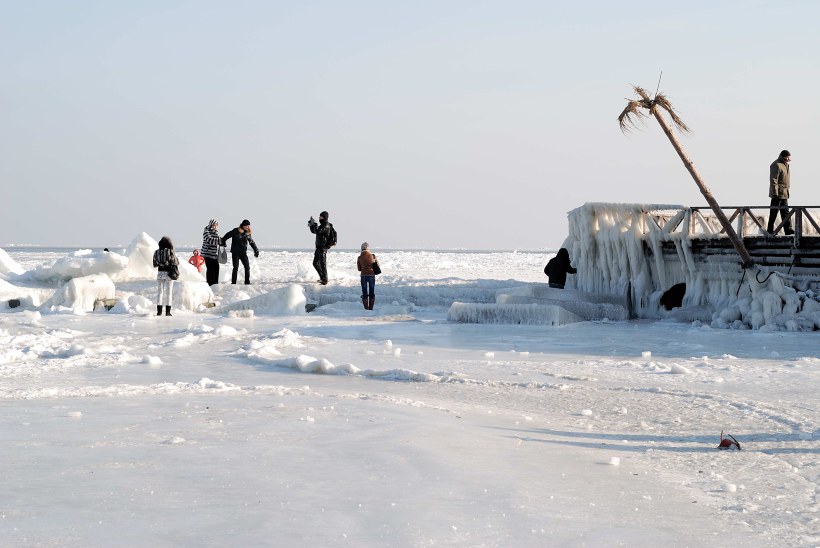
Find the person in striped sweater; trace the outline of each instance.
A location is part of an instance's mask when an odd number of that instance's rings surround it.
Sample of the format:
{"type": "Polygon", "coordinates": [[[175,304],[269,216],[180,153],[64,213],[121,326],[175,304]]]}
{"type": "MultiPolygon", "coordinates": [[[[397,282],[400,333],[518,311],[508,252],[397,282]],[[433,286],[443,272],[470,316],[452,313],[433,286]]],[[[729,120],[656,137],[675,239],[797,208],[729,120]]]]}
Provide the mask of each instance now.
{"type": "Polygon", "coordinates": [[[221,240],[218,231],[219,224],[217,220],[211,219],[203,232],[203,241],[200,253],[205,260],[206,272],[206,279],[209,286],[219,283],[219,272],[218,249],[221,244],[221,240]]]}

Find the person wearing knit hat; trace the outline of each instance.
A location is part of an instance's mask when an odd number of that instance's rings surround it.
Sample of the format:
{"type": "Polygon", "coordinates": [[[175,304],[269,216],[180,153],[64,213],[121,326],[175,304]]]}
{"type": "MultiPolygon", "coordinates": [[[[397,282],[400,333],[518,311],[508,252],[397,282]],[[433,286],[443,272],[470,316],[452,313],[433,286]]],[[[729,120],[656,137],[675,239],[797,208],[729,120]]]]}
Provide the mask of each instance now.
{"type": "Polygon", "coordinates": [[[377,259],[370,251],[368,242],[361,243],[361,253],[357,260],[357,269],[361,272],[362,302],[365,310],[373,310],[375,302],[375,276],[378,270],[374,267],[378,264],[377,259]]]}
{"type": "Polygon", "coordinates": [[[309,230],[316,235],[315,240],[315,251],[313,265],[319,276],[319,283],[326,286],[328,282],[327,263],[327,251],[337,243],[337,234],[332,224],[328,222],[329,215],[327,211],[321,211],[318,224],[312,216],[307,223],[309,230]]]}
{"type": "Polygon", "coordinates": [[[770,212],[767,229],[768,235],[774,235],[775,221],[779,210],[782,220],[782,225],[785,235],[794,235],[788,210],[788,201],[790,194],[790,169],[791,155],[788,150],[782,150],[778,158],[770,166],[769,182],[770,212]]]}
{"type": "Polygon", "coordinates": [[[236,284],[239,264],[241,262],[244,268],[245,278],[245,285],[250,284],[250,266],[247,251],[248,244],[253,249],[255,258],[259,256],[259,250],[251,235],[250,221],[244,219],[237,228],[230,230],[221,240],[221,245],[226,245],[226,240],[231,239],[231,252],[233,269],[232,272],[232,284],[236,284]]]}
{"type": "Polygon", "coordinates": [[[222,243],[218,230],[219,224],[216,219],[210,219],[203,231],[203,242],[201,248],[201,255],[204,259],[206,271],[206,280],[209,286],[214,285],[219,283],[219,272],[220,268],[219,257],[219,249],[222,243]]]}

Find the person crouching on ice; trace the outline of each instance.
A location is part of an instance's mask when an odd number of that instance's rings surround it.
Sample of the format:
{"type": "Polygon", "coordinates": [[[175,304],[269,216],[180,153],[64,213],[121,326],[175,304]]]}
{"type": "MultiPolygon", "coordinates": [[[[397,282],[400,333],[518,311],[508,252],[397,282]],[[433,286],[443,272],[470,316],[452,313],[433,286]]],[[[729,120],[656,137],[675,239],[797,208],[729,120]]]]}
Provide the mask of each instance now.
{"type": "Polygon", "coordinates": [[[549,277],[549,287],[564,289],[567,274],[574,274],[578,271],[571,266],[570,258],[566,248],[561,248],[555,257],[550,260],[545,267],[544,272],[549,277]]]}
{"type": "Polygon", "coordinates": [[[193,249],[193,255],[189,259],[189,264],[193,265],[197,270],[197,271],[201,273],[202,267],[204,265],[205,261],[204,257],[200,253],[199,249],[193,249]]]}

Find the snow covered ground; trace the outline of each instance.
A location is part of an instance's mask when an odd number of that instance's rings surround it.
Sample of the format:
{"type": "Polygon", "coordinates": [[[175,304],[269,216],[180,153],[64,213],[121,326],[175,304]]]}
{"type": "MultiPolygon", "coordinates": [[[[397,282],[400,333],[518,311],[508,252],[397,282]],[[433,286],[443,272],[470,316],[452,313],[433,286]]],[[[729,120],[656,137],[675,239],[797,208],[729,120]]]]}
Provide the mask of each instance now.
{"type": "MultiPolygon", "coordinates": [[[[546,281],[542,269],[551,254],[396,251],[375,251],[385,273],[377,279],[375,311],[360,306],[354,252],[330,251],[331,284],[315,285],[310,252],[264,250],[255,265],[252,286],[221,285],[212,297],[220,306],[201,310],[176,309],[170,318],[143,314],[156,294],[154,280],[113,276],[119,298],[128,293],[128,304],[107,312],[60,311],[0,308],[0,544],[11,546],[195,546],[642,546],[660,543],[676,546],[820,546],[820,417],[816,395],[820,382],[820,340],[817,333],[713,329],[704,325],[666,321],[584,322],[563,326],[460,324],[445,320],[452,301],[490,303],[501,288],[546,281]],[[293,290],[319,306],[313,313],[283,313],[274,304],[291,299],[293,290]],[[742,452],[716,450],[722,429],[742,443],[742,452]]],[[[69,251],[8,248],[4,278],[43,303],[66,284],[63,272],[89,265],[69,251]]],[[[81,252],[101,269],[114,268],[99,252],[81,252]]]]}

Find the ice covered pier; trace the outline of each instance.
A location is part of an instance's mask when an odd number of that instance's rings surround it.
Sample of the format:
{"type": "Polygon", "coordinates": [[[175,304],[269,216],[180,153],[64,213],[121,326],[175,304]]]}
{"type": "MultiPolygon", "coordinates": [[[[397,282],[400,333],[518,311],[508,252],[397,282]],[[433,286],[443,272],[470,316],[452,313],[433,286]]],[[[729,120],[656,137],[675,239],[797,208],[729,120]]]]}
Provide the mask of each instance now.
{"type": "Polygon", "coordinates": [[[562,303],[558,295],[532,286],[498,293],[495,305],[485,305],[483,310],[457,303],[450,309],[450,320],[487,322],[490,317],[502,323],[529,323],[553,325],[579,320],[674,317],[686,321],[699,321],[718,327],[803,331],[820,329],[820,211],[820,206],[794,206],[787,213],[795,234],[786,235],[780,214],[772,235],[766,231],[769,206],[748,206],[724,208],[725,213],[759,268],[753,275],[741,267],[741,259],[710,208],[675,205],[588,203],[568,213],[569,233],[564,243],[578,272],[568,277],[567,289],[574,292],[573,297],[590,306],[562,303]],[[541,306],[544,317],[533,321],[535,306],[541,306]],[[667,296],[678,292],[671,308],[667,296]],[[520,309],[517,315],[511,307],[511,302],[520,309]],[[489,308],[494,306],[497,312],[494,316],[489,308]]]}

